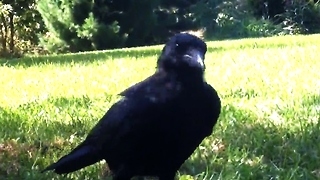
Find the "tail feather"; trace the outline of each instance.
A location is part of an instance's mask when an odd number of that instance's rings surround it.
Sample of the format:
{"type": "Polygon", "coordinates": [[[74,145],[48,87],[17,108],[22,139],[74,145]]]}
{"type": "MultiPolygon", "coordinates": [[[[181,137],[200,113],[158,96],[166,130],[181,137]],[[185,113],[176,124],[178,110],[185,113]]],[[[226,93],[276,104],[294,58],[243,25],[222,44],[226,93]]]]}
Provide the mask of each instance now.
{"type": "Polygon", "coordinates": [[[93,164],[101,160],[101,159],[98,153],[93,150],[95,149],[89,146],[85,146],[77,148],[69,154],[59,159],[57,162],[50,165],[40,172],[42,173],[46,171],[53,170],[54,170],[55,173],[59,174],[63,174],[73,172],[85,167],[93,164]]]}

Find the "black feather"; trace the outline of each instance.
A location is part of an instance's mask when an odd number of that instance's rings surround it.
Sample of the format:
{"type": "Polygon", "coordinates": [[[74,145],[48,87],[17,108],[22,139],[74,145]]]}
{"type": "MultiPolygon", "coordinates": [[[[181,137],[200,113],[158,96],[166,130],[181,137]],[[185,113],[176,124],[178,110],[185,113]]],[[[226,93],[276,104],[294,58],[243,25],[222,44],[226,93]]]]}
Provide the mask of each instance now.
{"type": "Polygon", "coordinates": [[[44,172],[50,170],[54,170],[57,174],[61,174],[75,171],[95,163],[100,160],[102,160],[102,158],[96,153],[92,147],[88,146],[81,146],[73,151],[69,154],[63,157],[57,162],[49,166],[41,172],[44,172]]]}
{"type": "Polygon", "coordinates": [[[162,180],[173,180],[176,172],[184,162],[195,150],[205,137],[210,136],[219,116],[221,107],[220,99],[215,89],[204,81],[204,57],[207,50],[206,44],[200,39],[192,35],[186,34],[177,34],[170,39],[163,49],[157,63],[157,70],[153,75],[120,93],[124,97],[114,104],[90,132],[85,140],[72,152],[44,170],[55,170],[58,174],[72,172],[104,159],[113,173],[115,179],[129,179],[134,176],[157,176],[162,180]]]}

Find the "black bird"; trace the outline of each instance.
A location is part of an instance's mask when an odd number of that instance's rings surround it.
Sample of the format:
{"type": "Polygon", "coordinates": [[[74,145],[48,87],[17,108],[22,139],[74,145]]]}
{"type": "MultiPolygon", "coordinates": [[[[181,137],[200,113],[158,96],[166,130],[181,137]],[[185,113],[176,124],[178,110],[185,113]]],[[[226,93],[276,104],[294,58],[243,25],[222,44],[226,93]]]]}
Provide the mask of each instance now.
{"type": "Polygon", "coordinates": [[[123,98],[114,104],[90,132],[84,141],[68,154],[42,171],[54,170],[58,174],[69,173],[93,164],[104,159],[113,173],[113,180],[128,180],[135,176],[154,176],[162,180],[174,180],[176,172],[195,150],[205,137],[211,135],[213,128],[216,123],[220,113],[221,105],[220,99],[216,91],[204,79],[204,59],[207,49],[205,42],[195,36],[185,33],[179,33],[170,38],[163,49],[157,63],[156,73],[144,80],[130,87],[121,93],[123,98]]]}

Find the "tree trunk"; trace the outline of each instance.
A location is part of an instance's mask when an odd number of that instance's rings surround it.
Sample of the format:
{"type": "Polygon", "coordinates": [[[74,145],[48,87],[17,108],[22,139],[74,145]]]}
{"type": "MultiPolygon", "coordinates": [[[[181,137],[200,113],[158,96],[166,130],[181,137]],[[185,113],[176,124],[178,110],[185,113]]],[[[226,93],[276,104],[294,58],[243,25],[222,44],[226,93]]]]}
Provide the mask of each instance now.
{"type": "Polygon", "coordinates": [[[14,38],[15,31],[14,22],[14,15],[11,11],[9,14],[9,19],[10,35],[10,39],[9,50],[12,55],[14,52],[14,45],[15,47],[14,38]]]}
{"type": "Polygon", "coordinates": [[[0,29],[1,31],[1,42],[3,50],[3,52],[1,52],[5,54],[7,51],[7,42],[8,30],[7,23],[3,14],[0,15],[1,24],[3,24],[3,28],[0,29]]]}

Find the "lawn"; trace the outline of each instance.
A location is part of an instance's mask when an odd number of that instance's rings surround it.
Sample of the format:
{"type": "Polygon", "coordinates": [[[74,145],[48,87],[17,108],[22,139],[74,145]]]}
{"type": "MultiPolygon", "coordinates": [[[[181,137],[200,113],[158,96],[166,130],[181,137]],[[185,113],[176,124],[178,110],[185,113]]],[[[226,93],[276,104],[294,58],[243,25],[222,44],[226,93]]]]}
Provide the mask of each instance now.
{"type": "MultiPolygon", "coordinates": [[[[206,79],[218,92],[222,100],[222,112],[211,136],[204,140],[200,146],[181,168],[178,174],[180,180],[198,179],[227,180],[272,180],[276,179],[283,180],[320,179],[320,35],[292,36],[208,42],[209,49],[206,58],[206,79]]],[[[129,86],[151,75],[155,71],[156,60],[162,46],[153,46],[119,50],[62,55],[34,57],[7,61],[0,59],[0,179],[25,179],[29,180],[40,179],[106,179],[106,164],[102,162],[66,176],[60,176],[50,172],[42,175],[39,171],[68,152],[86,137],[87,133],[112,104],[120,98],[117,94],[129,86]]]]}

